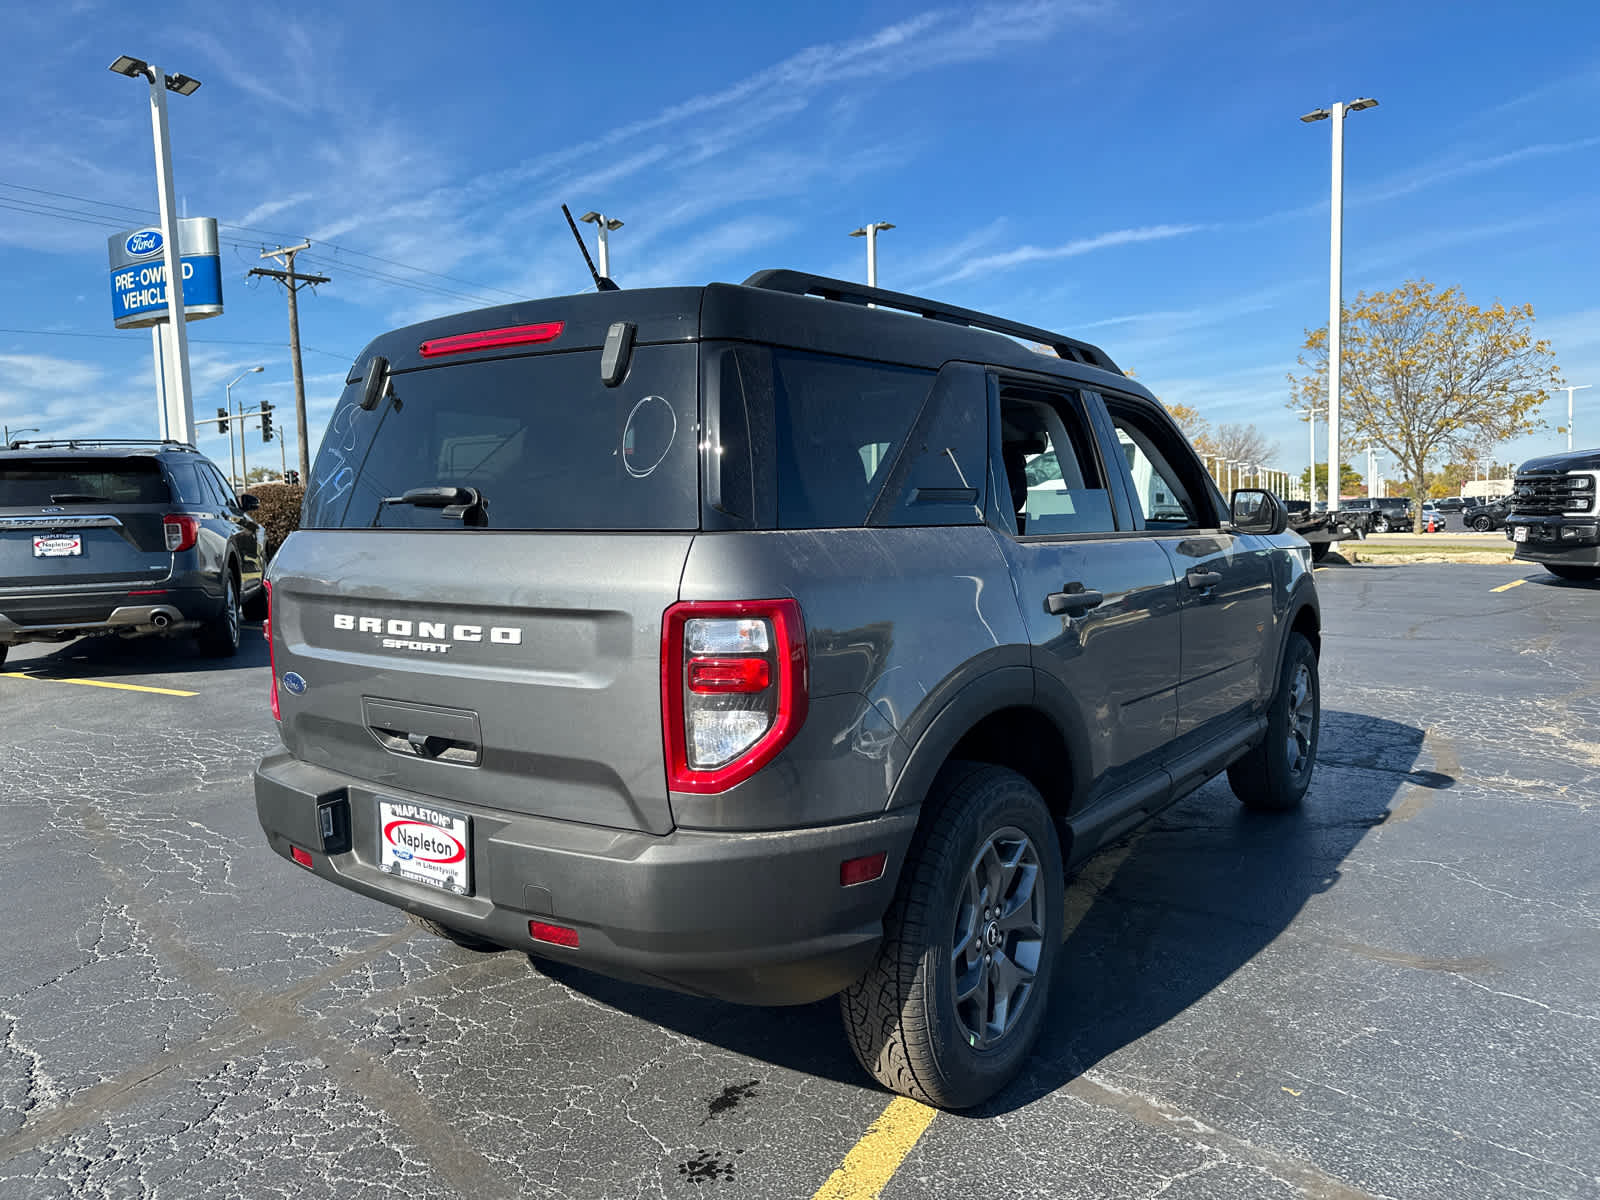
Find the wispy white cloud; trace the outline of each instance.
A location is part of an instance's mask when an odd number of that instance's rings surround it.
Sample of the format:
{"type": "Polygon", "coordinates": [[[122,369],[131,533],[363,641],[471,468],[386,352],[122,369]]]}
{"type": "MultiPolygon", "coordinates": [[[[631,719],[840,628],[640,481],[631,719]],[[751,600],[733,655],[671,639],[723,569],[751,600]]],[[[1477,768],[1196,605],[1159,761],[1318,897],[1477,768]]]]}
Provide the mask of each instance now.
{"type": "Polygon", "coordinates": [[[1600,146],[1600,135],[1561,142],[1543,142],[1526,145],[1497,154],[1459,161],[1437,161],[1393,177],[1374,186],[1353,191],[1352,199],[1361,203],[1374,203],[1405,196],[1448,181],[1485,173],[1526,160],[1572,153],[1600,146]]]}
{"type": "Polygon", "coordinates": [[[1198,224],[1163,224],[1159,225],[1116,230],[1050,247],[1027,245],[1016,249],[969,260],[958,269],[934,281],[933,287],[943,285],[1033,262],[1074,257],[1113,247],[1167,239],[1189,235],[1210,227],[1198,224]]]}

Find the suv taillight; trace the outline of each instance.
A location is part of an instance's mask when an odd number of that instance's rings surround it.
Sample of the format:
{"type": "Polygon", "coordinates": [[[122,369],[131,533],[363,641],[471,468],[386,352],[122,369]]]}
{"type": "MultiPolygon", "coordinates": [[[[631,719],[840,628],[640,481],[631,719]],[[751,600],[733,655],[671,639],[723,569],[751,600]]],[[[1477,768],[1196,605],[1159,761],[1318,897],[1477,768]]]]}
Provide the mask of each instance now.
{"type": "Polygon", "coordinates": [[[722,792],[752,776],[776,756],[804,723],[808,699],[806,644],[802,613],[796,600],[789,599],[734,602],[682,602],[669,607],[662,618],[662,709],[669,788],[692,793],[722,792]]]}
{"type": "Polygon", "coordinates": [[[163,525],[166,549],[172,552],[180,552],[190,549],[196,544],[198,532],[198,522],[196,518],[183,514],[171,514],[163,517],[163,525]]]}
{"type": "Polygon", "coordinates": [[[263,626],[263,633],[269,648],[270,696],[270,705],[273,718],[281,722],[277,673],[275,667],[275,653],[272,640],[272,586],[270,581],[263,580],[263,587],[265,592],[267,613],[263,626]]]}

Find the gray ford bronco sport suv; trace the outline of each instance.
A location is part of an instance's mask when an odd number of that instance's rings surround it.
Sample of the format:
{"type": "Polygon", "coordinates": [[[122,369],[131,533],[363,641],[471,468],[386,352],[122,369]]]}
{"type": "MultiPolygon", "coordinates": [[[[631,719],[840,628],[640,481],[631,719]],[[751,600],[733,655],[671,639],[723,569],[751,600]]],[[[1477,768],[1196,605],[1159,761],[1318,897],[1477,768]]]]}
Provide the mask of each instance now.
{"type": "Polygon", "coordinates": [[[1094,345],[966,310],[790,271],[765,271],[738,285],[605,292],[528,302],[435,320],[379,336],[355,362],[311,473],[302,522],[269,569],[273,701],[284,744],[255,773],[258,816],[273,849],[324,879],[393,905],[464,945],[510,947],[616,976],[751,1004],[802,1004],[840,993],[846,1034],[864,1068],[891,1089],[945,1108],[976,1105],[1014,1077],[1040,1031],[1063,931],[1064,877],[1091,853],[1224,770],[1245,806],[1283,810],[1299,803],[1311,779],[1319,730],[1319,610],[1306,547],[1271,493],[1241,490],[1226,502],[1163,408],[1094,345]]]}

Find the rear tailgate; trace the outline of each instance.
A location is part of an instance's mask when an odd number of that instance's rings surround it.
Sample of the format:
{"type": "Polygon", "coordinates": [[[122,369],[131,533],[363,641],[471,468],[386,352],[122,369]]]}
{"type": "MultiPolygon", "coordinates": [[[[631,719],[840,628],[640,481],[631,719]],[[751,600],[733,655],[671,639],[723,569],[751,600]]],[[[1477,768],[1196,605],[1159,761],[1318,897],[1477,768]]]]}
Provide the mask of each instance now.
{"type": "Polygon", "coordinates": [[[659,660],[662,612],[674,602],[692,534],[418,533],[376,530],[298,534],[285,544],[272,571],[274,658],[280,679],[292,671],[304,681],[298,694],[280,687],[283,740],[295,757],[386,787],[507,811],[664,834],[672,828],[662,749],[659,660]]]}
{"type": "Polygon", "coordinates": [[[675,602],[688,549],[698,525],[698,346],[685,340],[684,296],[671,292],[563,298],[458,318],[386,336],[362,357],[387,371],[383,390],[367,392],[363,370],[354,370],[313,465],[301,529],[286,541],[271,568],[273,637],[284,742],[297,758],[338,770],[370,784],[486,808],[660,834],[672,829],[662,739],[660,666],[662,613],[675,602]],[[623,380],[602,379],[600,343],[619,315],[617,305],[643,309],[623,380]],[[669,315],[649,320],[651,304],[669,315]]]}
{"type": "Polygon", "coordinates": [[[162,518],[172,507],[169,487],[155,458],[77,459],[43,456],[29,458],[7,456],[0,460],[0,590],[27,593],[129,586],[163,581],[170,573],[172,557],[166,548],[162,518]]]}

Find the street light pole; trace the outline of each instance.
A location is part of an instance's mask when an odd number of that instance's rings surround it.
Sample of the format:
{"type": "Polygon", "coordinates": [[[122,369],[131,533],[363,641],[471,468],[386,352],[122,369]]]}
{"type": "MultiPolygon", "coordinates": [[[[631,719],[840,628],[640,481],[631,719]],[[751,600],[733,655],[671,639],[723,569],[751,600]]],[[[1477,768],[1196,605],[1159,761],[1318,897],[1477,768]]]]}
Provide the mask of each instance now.
{"type": "Polygon", "coordinates": [[[1313,407],[1301,411],[1307,418],[1309,438],[1308,465],[1308,501],[1310,505],[1310,511],[1315,511],[1316,490],[1315,485],[1315,468],[1316,464],[1315,441],[1315,427],[1316,417],[1319,410],[1313,407]]]}
{"type": "Polygon", "coordinates": [[[850,232],[849,237],[866,237],[867,261],[867,282],[870,287],[877,287],[877,262],[876,237],[879,231],[885,231],[895,228],[894,224],[887,222],[872,222],[850,232]]]}
{"type": "Polygon", "coordinates": [[[159,67],[125,55],[115,60],[109,69],[118,74],[147,80],[150,91],[150,103],[158,187],[158,204],[163,240],[163,253],[171,353],[167,365],[167,409],[165,437],[192,444],[195,439],[195,421],[183,296],[183,281],[166,99],[168,89],[188,97],[199,88],[200,82],[183,74],[167,75],[159,67]]]}
{"type": "Polygon", "coordinates": [[[598,237],[598,249],[599,273],[603,278],[610,279],[608,233],[622,227],[624,223],[621,219],[610,218],[599,212],[591,210],[581,216],[579,220],[597,225],[598,237]]]}
{"type": "MultiPolygon", "coordinates": [[[[236,422],[239,430],[240,456],[241,473],[239,487],[243,489],[248,487],[248,470],[245,446],[245,428],[241,406],[237,412],[236,422]]],[[[231,389],[248,375],[262,372],[264,368],[258,365],[244,371],[225,386],[225,404],[230,415],[234,415],[236,411],[231,401],[231,389]]],[[[231,458],[232,438],[230,434],[230,460],[231,458]]]]}
{"type": "Polygon", "coordinates": [[[1568,417],[1566,430],[1567,434],[1567,448],[1570,452],[1573,448],[1573,433],[1574,413],[1573,400],[1575,391],[1588,389],[1594,385],[1568,385],[1561,389],[1566,391],[1568,395],[1568,417]]]}
{"type": "Polygon", "coordinates": [[[1331,118],[1332,126],[1330,258],[1330,311],[1328,331],[1328,390],[1329,468],[1326,509],[1331,511],[1337,508],[1341,371],[1343,168],[1344,158],[1344,122],[1348,113],[1378,106],[1377,100],[1363,97],[1349,103],[1336,102],[1327,110],[1316,110],[1301,117],[1302,122],[1311,123],[1331,118]]]}

